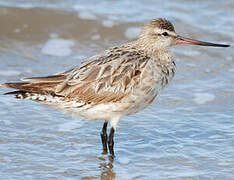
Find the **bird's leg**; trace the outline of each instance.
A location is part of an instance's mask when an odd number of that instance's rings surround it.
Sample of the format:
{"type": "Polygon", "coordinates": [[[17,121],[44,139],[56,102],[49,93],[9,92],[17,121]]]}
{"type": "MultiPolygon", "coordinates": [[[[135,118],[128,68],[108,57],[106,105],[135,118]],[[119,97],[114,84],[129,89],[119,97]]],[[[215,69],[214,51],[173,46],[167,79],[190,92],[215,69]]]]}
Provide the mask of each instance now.
{"type": "Polygon", "coordinates": [[[109,151],[112,156],[113,158],[114,156],[114,142],[113,137],[114,139],[114,133],[115,131],[113,127],[112,126],[110,132],[108,142],[109,151]]]}
{"type": "Polygon", "coordinates": [[[106,131],[108,123],[108,121],[105,121],[103,125],[102,132],[101,133],[101,137],[103,148],[103,154],[107,154],[107,135],[106,131]]]}

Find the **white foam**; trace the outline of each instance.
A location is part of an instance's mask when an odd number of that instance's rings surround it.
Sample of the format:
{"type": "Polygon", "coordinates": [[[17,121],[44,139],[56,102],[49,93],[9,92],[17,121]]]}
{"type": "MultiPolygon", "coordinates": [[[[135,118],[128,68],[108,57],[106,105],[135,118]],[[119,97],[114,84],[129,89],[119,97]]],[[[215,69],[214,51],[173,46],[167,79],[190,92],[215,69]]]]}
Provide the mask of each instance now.
{"type": "Polygon", "coordinates": [[[197,65],[193,63],[187,63],[186,65],[189,67],[196,67],[197,65]]]}
{"type": "Polygon", "coordinates": [[[13,124],[14,123],[9,120],[2,120],[3,123],[7,126],[8,126],[13,124]]]}
{"type": "Polygon", "coordinates": [[[29,4],[25,3],[22,3],[18,5],[18,7],[26,9],[31,9],[35,7],[33,5],[28,3],[29,4]]]}
{"type": "Polygon", "coordinates": [[[86,11],[80,11],[78,14],[79,18],[89,20],[95,20],[97,18],[93,13],[86,11]]]}
{"type": "Polygon", "coordinates": [[[50,33],[49,37],[50,35],[50,38],[58,38],[60,36],[56,33],[50,33]]]}
{"type": "Polygon", "coordinates": [[[71,55],[72,51],[72,49],[71,49],[75,44],[75,42],[74,41],[69,39],[56,38],[54,39],[49,39],[44,46],[41,51],[44,54],[54,56],[67,56],[71,55]]]}
{"type": "Polygon", "coordinates": [[[5,69],[7,70],[0,70],[0,75],[5,76],[16,76],[21,74],[21,72],[14,70],[9,70],[5,69]]]}
{"type": "Polygon", "coordinates": [[[88,8],[83,5],[79,3],[75,5],[73,5],[73,9],[77,11],[84,10],[86,10],[88,8]]]}
{"type": "Polygon", "coordinates": [[[28,28],[30,26],[27,24],[23,24],[23,28],[28,28]]]}
{"type": "Polygon", "coordinates": [[[83,125],[83,124],[82,120],[78,119],[78,120],[71,121],[63,124],[61,124],[58,126],[58,130],[61,131],[71,131],[72,130],[81,128],[83,125]]]}
{"type": "Polygon", "coordinates": [[[17,27],[14,31],[15,33],[19,33],[21,30],[18,28],[17,27]]]}
{"type": "Polygon", "coordinates": [[[134,39],[138,38],[139,35],[141,31],[141,28],[139,27],[132,27],[128,28],[125,32],[125,37],[129,39],[134,39]]]}
{"type": "Polygon", "coordinates": [[[227,58],[226,56],[226,60],[231,61],[232,61],[233,57],[232,56],[228,56],[227,58]]]}
{"type": "Polygon", "coordinates": [[[206,68],[205,71],[207,73],[209,73],[213,71],[209,68],[206,68]]]}
{"type": "Polygon", "coordinates": [[[234,68],[228,70],[231,72],[234,72],[234,68]]]}
{"type": "Polygon", "coordinates": [[[108,27],[109,28],[114,26],[114,22],[110,20],[105,20],[101,22],[103,23],[102,24],[104,27],[108,27]]]}
{"type": "Polygon", "coordinates": [[[92,35],[91,38],[93,40],[99,40],[100,39],[100,35],[98,34],[94,34],[96,35],[92,35]]]}
{"type": "Polygon", "coordinates": [[[120,164],[125,165],[129,164],[130,161],[129,158],[125,157],[121,157],[119,158],[118,159],[118,160],[120,164]]]}
{"type": "Polygon", "coordinates": [[[194,94],[195,98],[193,100],[198,104],[205,104],[206,103],[214,100],[216,96],[214,94],[208,93],[196,93],[194,94]]]}

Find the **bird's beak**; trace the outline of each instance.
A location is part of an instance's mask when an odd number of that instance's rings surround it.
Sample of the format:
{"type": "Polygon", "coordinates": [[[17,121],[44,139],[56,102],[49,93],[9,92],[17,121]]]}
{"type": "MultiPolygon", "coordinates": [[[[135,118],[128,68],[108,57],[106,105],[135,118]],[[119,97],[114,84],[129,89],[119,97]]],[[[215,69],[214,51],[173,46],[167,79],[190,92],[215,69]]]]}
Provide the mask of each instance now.
{"type": "Polygon", "coordinates": [[[229,47],[230,45],[223,44],[219,44],[207,42],[195,40],[194,39],[186,38],[181,36],[177,36],[176,43],[177,44],[190,44],[194,45],[207,46],[222,47],[229,47]]]}

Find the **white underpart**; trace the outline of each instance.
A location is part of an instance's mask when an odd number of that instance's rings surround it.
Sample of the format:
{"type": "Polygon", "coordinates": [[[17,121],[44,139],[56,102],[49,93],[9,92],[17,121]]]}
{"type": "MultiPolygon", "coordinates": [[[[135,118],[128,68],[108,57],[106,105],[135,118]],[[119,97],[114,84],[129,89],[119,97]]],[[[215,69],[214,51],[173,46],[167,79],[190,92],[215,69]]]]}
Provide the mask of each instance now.
{"type": "Polygon", "coordinates": [[[76,117],[84,117],[85,119],[92,120],[109,120],[112,128],[116,129],[119,119],[124,115],[126,115],[126,113],[122,112],[119,111],[119,107],[124,105],[121,103],[116,103],[100,104],[96,105],[90,104],[86,104],[83,102],[69,101],[65,101],[64,102],[63,97],[52,96],[48,94],[48,95],[32,93],[27,93],[25,94],[26,98],[21,94],[16,95],[17,98],[23,99],[27,99],[37,101],[43,104],[51,106],[67,114],[71,114],[76,117]]]}
{"type": "MultiPolygon", "coordinates": [[[[27,93],[24,95],[28,96],[24,99],[36,100],[43,104],[51,106],[67,114],[71,114],[76,117],[83,117],[88,120],[105,120],[110,121],[111,125],[114,129],[116,129],[118,122],[122,116],[136,112],[144,108],[148,105],[147,100],[149,99],[136,103],[132,104],[128,103],[111,103],[94,105],[92,104],[86,104],[82,102],[70,101],[64,101],[62,97],[57,97],[55,96],[31,93],[27,93]],[[124,106],[128,106],[131,107],[127,110],[123,111],[122,108],[124,106]]],[[[23,99],[23,95],[20,94],[16,97],[23,99]]]]}
{"type": "Polygon", "coordinates": [[[70,102],[62,101],[64,102],[49,103],[48,105],[54,106],[56,108],[67,114],[71,114],[76,117],[82,117],[88,120],[103,120],[110,121],[111,125],[115,130],[118,122],[121,117],[126,114],[125,112],[121,112],[119,111],[119,107],[123,105],[119,103],[97,104],[99,105],[87,104],[85,104],[81,102],[69,101],[70,102]]]}

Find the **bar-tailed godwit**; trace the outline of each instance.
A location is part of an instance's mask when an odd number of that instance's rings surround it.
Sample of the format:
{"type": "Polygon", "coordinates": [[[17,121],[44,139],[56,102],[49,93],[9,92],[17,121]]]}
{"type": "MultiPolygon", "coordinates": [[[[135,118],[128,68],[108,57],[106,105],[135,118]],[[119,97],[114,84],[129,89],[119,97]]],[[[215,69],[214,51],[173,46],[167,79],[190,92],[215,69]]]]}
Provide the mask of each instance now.
{"type": "Polygon", "coordinates": [[[111,48],[85,61],[80,67],[76,67],[68,71],[50,76],[26,78],[19,82],[2,83],[1,86],[17,89],[17,91],[5,93],[12,94],[21,99],[29,99],[52,106],[63,111],[71,113],[78,117],[83,117],[90,120],[105,120],[102,130],[101,135],[103,149],[103,153],[107,153],[108,149],[111,155],[114,156],[114,143],[113,139],[118,121],[124,116],[137,112],[151,104],[155,98],[159,95],[160,91],[165,87],[175,74],[176,66],[174,61],[169,51],[169,47],[179,44],[189,44],[205,46],[227,47],[230,45],[217,44],[190,39],[177,35],[172,24],[167,19],[159,18],[151,21],[144,26],[140,34],[139,38],[135,41],[111,48]],[[106,132],[108,121],[110,121],[111,127],[109,137],[106,132]]]}

